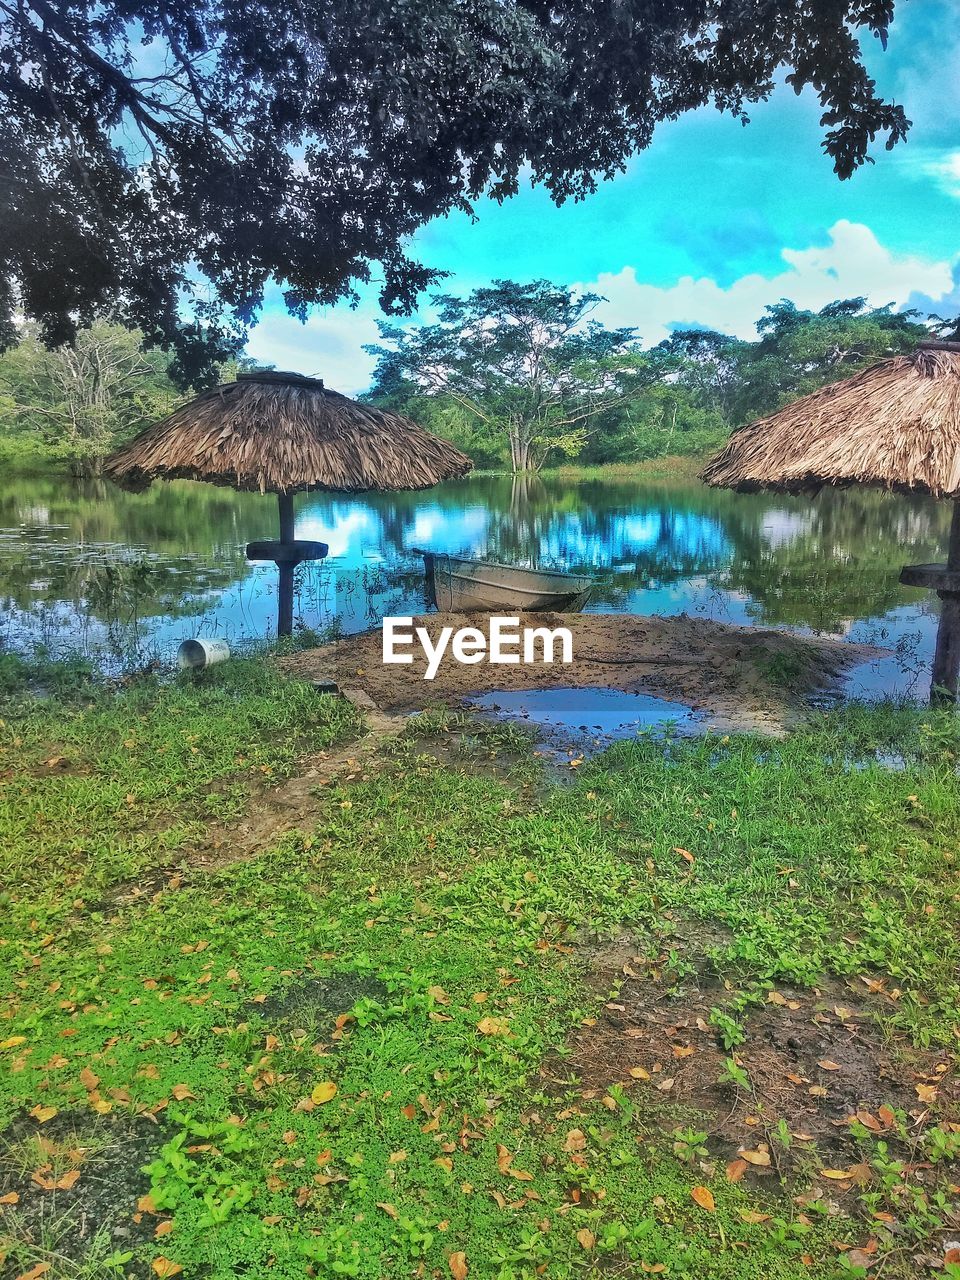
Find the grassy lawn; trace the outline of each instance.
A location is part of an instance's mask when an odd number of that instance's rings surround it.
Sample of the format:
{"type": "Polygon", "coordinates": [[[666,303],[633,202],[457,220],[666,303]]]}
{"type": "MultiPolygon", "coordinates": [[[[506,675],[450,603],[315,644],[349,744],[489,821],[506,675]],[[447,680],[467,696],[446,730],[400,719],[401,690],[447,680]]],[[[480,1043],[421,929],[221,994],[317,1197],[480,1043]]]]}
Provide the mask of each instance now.
{"type": "Polygon", "coordinates": [[[507,1280],[596,1276],[738,1278],[960,1275],[943,1246],[959,1236],[957,1162],[960,1152],[955,1056],[960,1031],[957,722],[887,709],[828,715],[782,742],[742,737],[621,745],[557,783],[518,735],[427,712],[377,754],[349,763],[350,742],[363,731],[352,708],[256,664],[233,663],[198,683],[141,682],[106,692],[65,668],[45,674],[46,696],[31,697],[20,665],[1,665],[0,917],[0,1275],[38,1277],[444,1277],[507,1280]],[[231,863],[229,831],[278,781],[324,750],[348,760],[336,782],[318,787],[299,824],[253,856],[231,863]],[[204,856],[216,828],[217,859],[204,856]]]}

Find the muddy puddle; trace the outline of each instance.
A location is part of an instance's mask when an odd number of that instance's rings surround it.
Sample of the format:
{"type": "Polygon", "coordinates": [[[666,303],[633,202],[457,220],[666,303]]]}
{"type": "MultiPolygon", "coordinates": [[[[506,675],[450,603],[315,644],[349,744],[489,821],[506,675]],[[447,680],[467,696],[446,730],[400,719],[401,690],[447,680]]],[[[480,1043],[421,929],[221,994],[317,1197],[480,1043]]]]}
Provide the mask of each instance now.
{"type": "Polygon", "coordinates": [[[534,729],[540,746],[553,754],[594,754],[617,740],[631,739],[642,733],[670,733],[691,734],[706,731],[708,718],[686,704],[648,694],[598,687],[555,687],[520,690],[495,691],[465,700],[469,708],[496,719],[516,722],[534,729]]]}

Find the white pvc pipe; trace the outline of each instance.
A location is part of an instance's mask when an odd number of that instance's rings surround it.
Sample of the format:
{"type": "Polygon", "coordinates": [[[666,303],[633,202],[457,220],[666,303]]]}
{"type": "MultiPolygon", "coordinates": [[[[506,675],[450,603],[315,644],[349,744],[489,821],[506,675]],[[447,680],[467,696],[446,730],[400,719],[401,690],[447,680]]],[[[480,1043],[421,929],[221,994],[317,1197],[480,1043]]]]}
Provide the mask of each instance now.
{"type": "Polygon", "coordinates": [[[224,641],[211,639],[193,638],[181,643],[177,652],[178,665],[182,669],[204,668],[227,660],[230,655],[229,647],[224,641]]]}

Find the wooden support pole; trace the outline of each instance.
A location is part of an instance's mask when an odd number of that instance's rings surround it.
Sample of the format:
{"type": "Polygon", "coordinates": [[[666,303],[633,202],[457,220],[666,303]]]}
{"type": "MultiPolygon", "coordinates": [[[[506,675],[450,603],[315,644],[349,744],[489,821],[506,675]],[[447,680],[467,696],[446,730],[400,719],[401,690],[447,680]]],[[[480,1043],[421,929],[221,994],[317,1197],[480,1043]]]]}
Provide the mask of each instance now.
{"type": "MultiPolygon", "coordinates": [[[[278,625],[277,629],[278,637],[291,636],[293,629],[293,593],[295,564],[288,562],[279,562],[278,625]]],[[[278,497],[280,528],[280,542],[287,543],[294,541],[295,521],[293,495],[289,493],[280,493],[278,497]]]]}
{"type": "MultiPolygon", "coordinates": [[[[956,703],[960,673],[960,594],[955,591],[938,591],[942,604],[932,671],[931,694],[931,703],[935,705],[948,705],[956,703]]],[[[947,563],[948,571],[960,571],[960,502],[954,502],[947,563]]]]}
{"type": "Polygon", "coordinates": [[[278,498],[280,529],[280,542],[293,542],[295,537],[295,519],[293,494],[288,493],[279,493],[278,498]]]}

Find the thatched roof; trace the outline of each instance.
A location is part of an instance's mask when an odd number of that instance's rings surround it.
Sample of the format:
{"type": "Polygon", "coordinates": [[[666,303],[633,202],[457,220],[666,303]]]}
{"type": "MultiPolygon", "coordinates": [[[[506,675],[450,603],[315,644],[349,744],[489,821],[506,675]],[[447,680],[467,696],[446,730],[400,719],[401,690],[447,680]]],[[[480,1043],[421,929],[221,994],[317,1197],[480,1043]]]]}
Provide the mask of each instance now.
{"type": "Polygon", "coordinates": [[[443,480],[464,475],[472,466],[471,460],[451,444],[432,435],[401,415],[377,409],[326,389],[321,381],[295,374],[264,371],[238,375],[238,380],[206,392],[138,435],[107,459],[105,474],[124,488],[140,490],[156,479],[194,479],[250,491],[288,493],[312,489],[343,491],[425,489],[443,480]]]}
{"type": "Polygon", "coordinates": [[[706,466],[701,478],[710,485],[746,491],[772,489],[784,492],[814,492],[824,486],[871,485],[901,492],[926,492],[938,497],[960,497],[960,343],[930,342],[921,344],[913,355],[884,359],[849,378],[824,387],[772,415],[736,430],[725,448],[706,466]]]}

